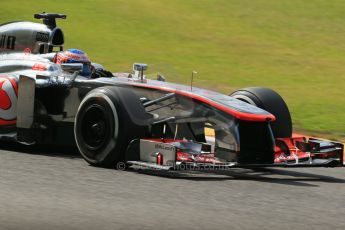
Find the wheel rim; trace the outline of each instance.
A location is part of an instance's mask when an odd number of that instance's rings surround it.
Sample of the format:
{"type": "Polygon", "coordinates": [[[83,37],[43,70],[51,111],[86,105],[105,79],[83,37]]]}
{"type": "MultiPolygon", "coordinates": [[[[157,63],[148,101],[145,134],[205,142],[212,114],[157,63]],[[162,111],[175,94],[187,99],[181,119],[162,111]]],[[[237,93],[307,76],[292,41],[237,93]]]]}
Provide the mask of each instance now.
{"type": "Polygon", "coordinates": [[[244,102],[252,105],[257,106],[256,104],[253,100],[248,97],[244,95],[233,95],[235,96],[231,96],[234,98],[244,102]]]}
{"type": "Polygon", "coordinates": [[[81,120],[81,136],[82,140],[87,148],[92,151],[98,150],[102,148],[107,142],[110,137],[111,129],[111,123],[106,113],[105,108],[99,105],[95,104],[96,105],[90,105],[85,111],[81,120]]]}

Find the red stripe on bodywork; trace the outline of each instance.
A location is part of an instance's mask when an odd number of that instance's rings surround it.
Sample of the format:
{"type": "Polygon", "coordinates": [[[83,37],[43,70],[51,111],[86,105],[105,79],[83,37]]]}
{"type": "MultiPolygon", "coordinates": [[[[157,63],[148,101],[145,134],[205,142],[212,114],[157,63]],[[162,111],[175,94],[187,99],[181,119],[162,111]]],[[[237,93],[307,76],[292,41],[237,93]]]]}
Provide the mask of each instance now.
{"type": "Polygon", "coordinates": [[[16,120],[13,120],[9,121],[0,119],[0,126],[5,125],[15,125],[16,124],[16,120]]]}
{"type": "Polygon", "coordinates": [[[267,115],[255,114],[241,112],[213,101],[201,96],[194,94],[191,92],[182,91],[180,90],[163,87],[150,85],[145,85],[139,84],[132,83],[128,84],[137,87],[147,88],[159,90],[174,93],[194,99],[203,103],[211,106],[229,114],[240,120],[253,121],[275,121],[275,116],[271,114],[267,115]]]}

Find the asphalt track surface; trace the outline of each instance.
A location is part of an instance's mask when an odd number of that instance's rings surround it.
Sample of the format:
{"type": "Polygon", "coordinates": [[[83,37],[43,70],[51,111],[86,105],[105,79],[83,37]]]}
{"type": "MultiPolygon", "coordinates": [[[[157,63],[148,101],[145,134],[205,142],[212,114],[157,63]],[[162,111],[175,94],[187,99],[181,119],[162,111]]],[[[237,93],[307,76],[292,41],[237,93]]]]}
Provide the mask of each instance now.
{"type": "Polygon", "coordinates": [[[0,152],[0,229],[30,229],[34,230],[45,229],[177,229],[320,229],[345,229],[345,168],[276,169],[264,169],[260,170],[236,169],[229,171],[207,173],[203,172],[189,172],[162,174],[156,175],[152,172],[140,170],[122,171],[91,167],[79,157],[77,151],[68,149],[31,149],[3,146],[0,152]]]}

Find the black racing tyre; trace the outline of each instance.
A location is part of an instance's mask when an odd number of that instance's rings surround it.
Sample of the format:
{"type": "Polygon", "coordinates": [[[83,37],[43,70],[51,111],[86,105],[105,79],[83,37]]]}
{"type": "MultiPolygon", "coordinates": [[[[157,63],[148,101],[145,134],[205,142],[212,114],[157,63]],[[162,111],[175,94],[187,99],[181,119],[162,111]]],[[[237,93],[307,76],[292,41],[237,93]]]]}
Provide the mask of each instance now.
{"type": "Polygon", "coordinates": [[[245,102],[256,106],[269,112],[275,116],[276,120],[273,122],[271,124],[272,131],[275,138],[283,138],[292,136],[292,125],[291,116],[288,108],[286,104],[280,95],[271,89],[259,87],[250,87],[248,88],[244,88],[236,91],[230,94],[230,96],[245,102]]]}
{"type": "Polygon", "coordinates": [[[117,87],[101,87],[91,91],[85,96],[80,105],[75,120],[74,129],[74,133],[77,146],[83,158],[90,164],[95,166],[120,168],[124,166],[125,152],[129,142],[136,138],[140,138],[147,137],[148,133],[148,122],[149,116],[146,112],[138,96],[128,89],[117,87]]]}

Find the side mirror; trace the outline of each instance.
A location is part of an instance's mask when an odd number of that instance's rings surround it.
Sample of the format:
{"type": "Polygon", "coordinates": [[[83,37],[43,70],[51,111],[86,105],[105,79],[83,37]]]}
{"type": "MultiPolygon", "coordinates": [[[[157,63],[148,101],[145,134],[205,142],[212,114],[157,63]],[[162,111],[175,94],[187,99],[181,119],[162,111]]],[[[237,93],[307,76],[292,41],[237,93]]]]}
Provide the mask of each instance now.
{"type": "Polygon", "coordinates": [[[133,66],[133,71],[143,71],[147,70],[148,66],[147,64],[143,63],[134,63],[133,66]]]}
{"type": "Polygon", "coordinates": [[[81,63],[63,63],[62,65],[61,63],[61,68],[63,71],[72,72],[78,72],[82,70],[83,68],[83,64],[81,63]]]}
{"type": "Polygon", "coordinates": [[[141,63],[134,63],[133,65],[134,77],[138,79],[140,79],[141,82],[145,82],[146,80],[144,75],[144,71],[147,70],[148,66],[147,64],[141,63]]]}

